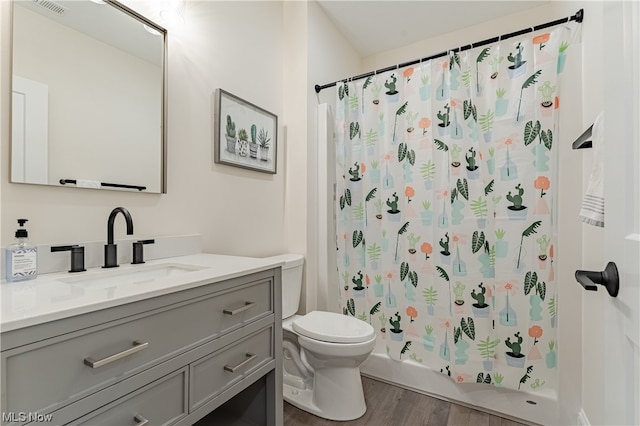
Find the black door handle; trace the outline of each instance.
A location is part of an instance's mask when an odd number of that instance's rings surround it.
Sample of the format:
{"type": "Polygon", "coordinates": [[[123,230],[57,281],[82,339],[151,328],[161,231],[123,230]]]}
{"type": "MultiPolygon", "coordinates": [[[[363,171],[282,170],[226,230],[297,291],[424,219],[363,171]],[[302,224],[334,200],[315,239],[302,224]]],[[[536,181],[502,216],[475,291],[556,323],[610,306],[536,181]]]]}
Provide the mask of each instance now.
{"type": "Polygon", "coordinates": [[[578,270],[574,273],[577,280],[586,290],[597,291],[597,284],[603,285],[607,290],[611,297],[617,297],[619,289],[619,277],[617,268],[614,262],[609,262],[604,271],[599,272],[597,271],[590,271],[578,270]]]}

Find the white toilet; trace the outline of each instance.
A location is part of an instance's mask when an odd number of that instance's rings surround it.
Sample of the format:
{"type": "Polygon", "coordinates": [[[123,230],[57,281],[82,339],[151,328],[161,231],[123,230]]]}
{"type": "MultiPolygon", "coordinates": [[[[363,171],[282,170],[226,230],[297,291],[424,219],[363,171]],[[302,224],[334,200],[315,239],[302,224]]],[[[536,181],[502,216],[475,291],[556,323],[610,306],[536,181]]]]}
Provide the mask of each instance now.
{"type": "Polygon", "coordinates": [[[299,305],[302,282],[303,256],[295,254],[285,254],[273,258],[284,262],[282,269],[283,327],[283,342],[284,400],[297,407],[325,419],[343,421],[358,419],[366,412],[366,408],[359,367],[375,347],[375,333],[372,326],[356,318],[340,314],[328,312],[314,311],[302,316],[296,315],[299,305]]]}

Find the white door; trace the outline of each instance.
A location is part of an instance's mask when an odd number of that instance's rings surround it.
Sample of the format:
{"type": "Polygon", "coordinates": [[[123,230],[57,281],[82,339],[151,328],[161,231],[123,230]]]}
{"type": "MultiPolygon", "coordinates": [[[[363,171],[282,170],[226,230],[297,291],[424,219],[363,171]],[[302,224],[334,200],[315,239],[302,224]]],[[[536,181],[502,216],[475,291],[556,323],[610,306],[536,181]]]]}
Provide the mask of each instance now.
{"type": "Polygon", "coordinates": [[[48,184],[48,85],[14,75],[13,74],[12,89],[12,133],[11,156],[11,181],[23,183],[48,184]]]}
{"type": "Polygon", "coordinates": [[[640,425],[640,337],[640,207],[640,2],[604,2],[604,53],[603,58],[605,98],[604,113],[605,151],[605,261],[615,262],[619,270],[620,288],[617,298],[609,297],[603,287],[603,307],[606,319],[604,340],[605,348],[605,418],[608,425],[640,425]]]}

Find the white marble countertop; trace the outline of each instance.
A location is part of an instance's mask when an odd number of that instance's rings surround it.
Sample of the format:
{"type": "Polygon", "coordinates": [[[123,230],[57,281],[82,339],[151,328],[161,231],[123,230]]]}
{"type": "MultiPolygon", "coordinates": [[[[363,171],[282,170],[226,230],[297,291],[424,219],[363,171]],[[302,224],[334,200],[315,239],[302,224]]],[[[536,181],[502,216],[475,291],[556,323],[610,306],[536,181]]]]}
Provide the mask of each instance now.
{"type": "Polygon", "coordinates": [[[283,262],[273,259],[218,255],[205,253],[154,260],[138,265],[125,264],[113,269],[92,268],[80,273],[52,273],[42,275],[33,280],[18,282],[1,282],[0,287],[0,331],[5,332],[133,302],[232,278],[281,266],[283,262]],[[160,271],[167,265],[177,273],[150,278],[145,274],[150,271],[160,271]],[[126,279],[136,275],[140,276],[139,280],[126,279]],[[114,278],[119,275],[123,280],[114,278]]]}

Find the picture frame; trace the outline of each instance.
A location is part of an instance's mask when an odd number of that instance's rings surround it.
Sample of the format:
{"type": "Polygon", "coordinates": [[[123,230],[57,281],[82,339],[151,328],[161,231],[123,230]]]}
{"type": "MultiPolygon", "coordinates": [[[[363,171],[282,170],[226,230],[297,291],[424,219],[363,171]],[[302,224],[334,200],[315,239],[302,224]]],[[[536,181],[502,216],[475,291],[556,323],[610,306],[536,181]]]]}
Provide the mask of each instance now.
{"type": "Polygon", "coordinates": [[[214,137],[214,163],[228,165],[273,174],[277,173],[277,139],[278,117],[274,114],[254,104],[244,100],[218,87],[215,92],[214,137]]]}

